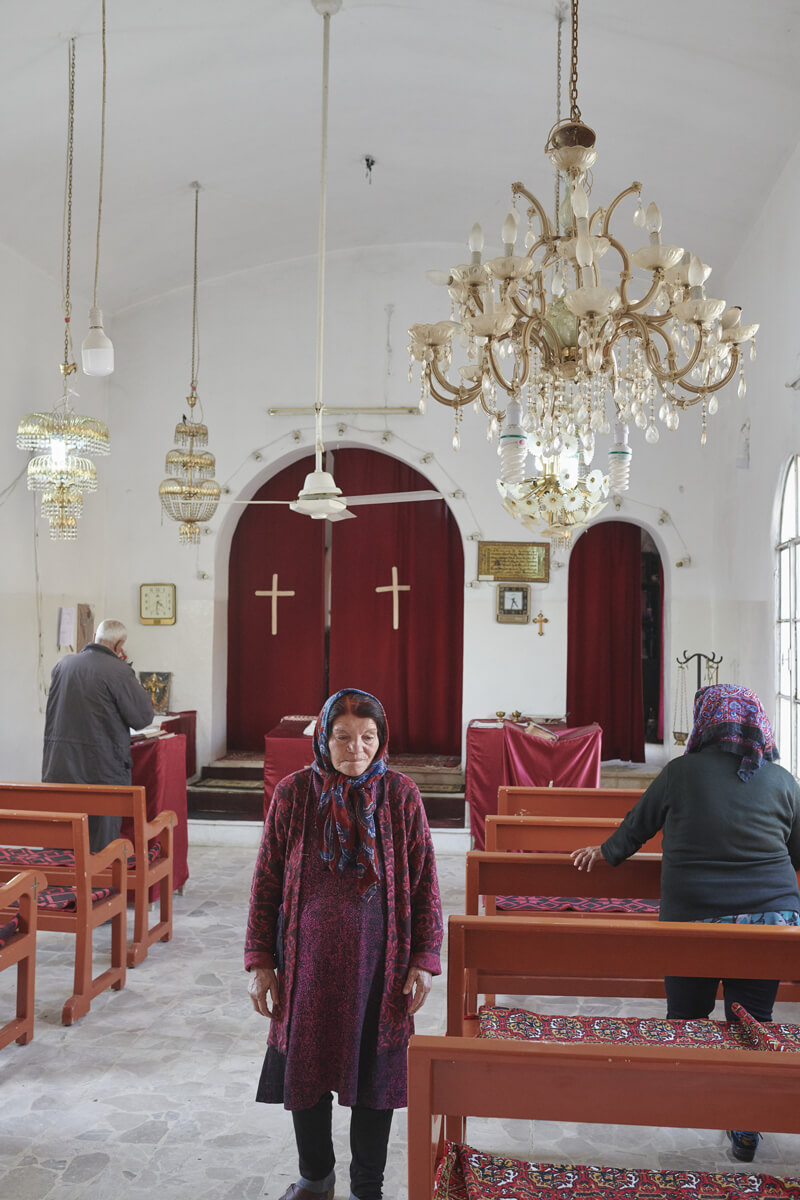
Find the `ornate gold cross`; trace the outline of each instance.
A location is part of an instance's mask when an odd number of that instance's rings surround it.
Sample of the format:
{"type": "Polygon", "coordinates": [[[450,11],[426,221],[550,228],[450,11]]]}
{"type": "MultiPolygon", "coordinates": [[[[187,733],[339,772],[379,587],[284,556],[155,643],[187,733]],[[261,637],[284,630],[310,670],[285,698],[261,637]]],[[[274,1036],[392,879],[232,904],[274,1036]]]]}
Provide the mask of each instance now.
{"type": "Polygon", "coordinates": [[[264,596],[271,597],[272,601],[271,628],[271,633],[274,637],[277,633],[277,603],[278,597],[285,596],[295,596],[295,590],[278,591],[278,573],[272,574],[272,586],[270,590],[255,591],[255,596],[264,596]]]}
{"type": "Polygon", "coordinates": [[[543,624],[549,623],[549,619],[543,616],[541,609],[539,614],[532,618],[532,624],[539,624],[538,636],[544,636],[543,624]]]}

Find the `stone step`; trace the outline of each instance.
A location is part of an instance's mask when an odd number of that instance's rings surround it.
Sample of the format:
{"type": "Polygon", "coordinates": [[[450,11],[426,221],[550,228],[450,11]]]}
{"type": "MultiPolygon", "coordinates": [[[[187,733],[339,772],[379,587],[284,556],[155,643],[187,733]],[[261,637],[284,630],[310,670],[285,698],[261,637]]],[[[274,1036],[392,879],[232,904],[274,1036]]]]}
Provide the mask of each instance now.
{"type": "MultiPolygon", "coordinates": [[[[188,817],[193,820],[259,821],[263,819],[263,782],[254,785],[251,781],[236,781],[236,786],[227,786],[217,780],[209,779],[187,787],[187,801],[188,817]]],[[[466,827],[465,812],[465,802],[463,793],[430,793],[422,792],[423,803],[430,826],[436,828],[462,829],[466,827]]]]}

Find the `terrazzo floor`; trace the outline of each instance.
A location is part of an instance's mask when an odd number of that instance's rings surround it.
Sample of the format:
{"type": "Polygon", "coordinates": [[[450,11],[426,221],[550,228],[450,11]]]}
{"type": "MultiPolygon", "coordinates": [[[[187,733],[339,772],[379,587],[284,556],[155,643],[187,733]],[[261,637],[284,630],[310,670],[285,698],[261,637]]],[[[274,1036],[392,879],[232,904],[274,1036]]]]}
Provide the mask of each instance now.
{"type": "MultiPolygon", "coordinates": [[[[297,1175],[291,1120],[281,1108],[253,1103],[267,1031],[266,1022],[252,1012],[241,962],[242,940],[255,849],[245,846],[192,846],[186,894],[176,897],[174,941],[154,946],[145,962],[129,974],[125,989],[96,998],[88,1015],[69,1029],[60,1025],[61,1005],[71,990],[71,939],[53,933],[40,934],[37,976],[37,1014],[34,1040],[27,1046],[12,1045],[0,1052],[0,1200],[257,1200],[277,1200],[297,1175]]],[[[470,1120],[467,1141],[484,1149],[539,1161],[567,1161],[636,1167],[734,1171],[723,1132],[556,1124],[540,1122],[470,1120]]],[[[800,1176],[800,1135],[766,1135],[756,1160],[759,1172],[800,1176]]],[[[540,1011],[663,1015],[663,1005],[656,1001],[550,1000],[531,1005],[540,1011]]],[[[384,1193],[387,1200],[406,1200],[406,1111],[395,1114],[384,1193]]],[[[463,911],[463,855],[439,855],[439,870],[446,912],[463,911]]],[[[444,979],[439,979],[417,1022],[418,1033],[444,1032],[444,979]]],[[[347,1109],[334,1110],[339,1178],[336,1197],[347,1198],[347,1109]]],[[[13,1010],[13,970],[0,974],[0,1013],[13,1010]]],[[[97,964],[107,958],[109,931],[102,929],[95,934],[97,964]]],[[[779,1005],[776,1019],[799,1020],[796,1005],[779,1005]]]]}

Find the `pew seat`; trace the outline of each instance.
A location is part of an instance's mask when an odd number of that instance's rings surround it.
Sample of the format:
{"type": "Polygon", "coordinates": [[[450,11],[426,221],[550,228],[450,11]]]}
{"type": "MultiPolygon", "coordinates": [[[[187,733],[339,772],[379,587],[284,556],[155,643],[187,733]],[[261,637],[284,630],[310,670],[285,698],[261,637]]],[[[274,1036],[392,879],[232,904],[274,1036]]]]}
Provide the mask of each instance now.
{"type": "MultiPolygon", "coordinates": [[[[119,990],[124,986],[126,977],[127,859],[132,851],[131,842],[119,838],[93,856],[89,849],[88,817],[83,813],[55,812],[31,812],[0,809],[0,844],[26,848],[31,846],[70,851],[73,865],[53,868],[48,878],[48,885],[38,897],[37,924],[39,929],[69,933],[75,937],[75,951],[73,993],[62,1007],[62,1024],[70,1025],[89,1011],[92,999],[108,988],[119,990]],[[107,921],[111,922],[111,966],[93,977],[93,931],[107,921]]],[[[0,883],[10,880],[17,872],[13,866],[0,863],[0,883]]]]}
{"type": "Polygon", "coordinates": [[[26,1045],[33,1037],[35,986],[35,970],[37,911],[37,896],[46,885],[46,877],[39,871],[25,870],[0,886],[0,913],[16,907],[16,912],[8,919],[0,918],[0,971],[17,966],[16,995],[16,1016],[0,1026],[0,1050],[13,1041],[26,1045]]]}
{"type": "MultiPolygon", "coordinates": [[[[127,951],[127,964],[131,969],[146,959],[150,947],[155,941],[171,941],[173,929],[173,832],[179,819],[171,809],[160,812],[151,821],[147,821],[145,788],[138,786],[0,783],[0,807],[23,811],[80,812],[90,815],[113,815],[129,822],[132,829],[133,854],[127,865],[127,888],[132,893],[134,911],[133,936],[127,951]],[[160,917],[151,927],[149,921],[149,901],[158,891],[160,917]]],[[[71,868],[69,856],[54,857],[51,850],[37,859],[31,848],[0,848],[0,865],[7,867],[12,865],[42,867],[51,882],[57,882],[59,870],[71,868]]],[[[94,877],[99,885],[111,885],[110,869],[94,877]]]]}

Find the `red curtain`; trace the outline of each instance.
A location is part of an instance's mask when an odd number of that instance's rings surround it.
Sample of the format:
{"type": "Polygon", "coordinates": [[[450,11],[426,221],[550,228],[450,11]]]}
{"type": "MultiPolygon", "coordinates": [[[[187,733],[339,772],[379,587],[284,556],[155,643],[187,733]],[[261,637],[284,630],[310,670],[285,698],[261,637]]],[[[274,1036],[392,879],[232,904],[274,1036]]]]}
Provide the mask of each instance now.
{"type": "MultiPolygon", "coordinates": [[[[357,519],[333,523],[332,596],[330,663],[331,692],[351,685],[376,694],[387,711],[393,752],[458,754],[461,744],[464,567],[463,550],[458,528],[444,500],[408,504],[359,506],[357,519]],[[392,584],[392,568],[397,567],[397,582],[411,590],[398,592],[398,630],[393,629],[393,593],[374,590],[392,584]]],[[[415,470],[388,456],[367,450],[347,449],[334,454],[335,479],[346,495],[430,489],[430,483],[415,470]]]]}
{"type": "MultiPolygon", "coordinates": [[[[233,538],[229,562],[227,737],[229,749],[263,751],[264,735],[287,714],[312,714],[318,712],[324,702],[324,523],[292,512],[287,506],[252,506],[244,509],[233,538]],[[294,591],[295,595],[277,598],[277,634],[272,634],[272,598],[254,595],[257,590],[270,590],[276,573],[279,591],[294,591]]],[[[284,469],[259,490],[254,499],[290,499],[297,494],[314,463],[312,455],[284,469]]]]}
{"type": "Polygon", "coordinates": [[[641,532],[638,526],[622,522],[604,522],[590,528],[578,540],[570,556],[568,616],[567,703],[569,726],[584,726],[596,720],[603,730],[601,758],[644,762],[644,729],[641,654],[641,532]]]}
{"type": "MultiPolygon", "coordinates": [[[[331,626],[328,652],[330,692],[351,685],[374,693],[387,709],[393,752],[459,754],[461,734],[464,568],[461,538],[444,500],[402,505],[358,506],[356,519],[331,523],[331,626]],[[398,584],[411,589],[398,592],[399,630],[392,629],[393,594],[374,590],[392,584],[392,567],[396,567],[398,584]]],[[[325,528],[328,522],[314,521],[282,507],[246,507],[233,537],[229,569],[228,748],[262,752],[264,735],[286,715],[318,712],[325,698],[325,528]],[[277,636],[271,634],[272,598],[255,596],[256,590],[271,590],[274,573],[281,591],[293,590],[296,596],[277,599],[277,636]]],[[[429,489],[431,484],[415,470],[377,451],[349,449],[334,454],[334,476],[345,495],[429,489]]],[[[296,495],[314,461],[310,457],[283,470],[259,491],[255,499],[286,499],[296,495]]]]}

